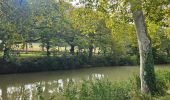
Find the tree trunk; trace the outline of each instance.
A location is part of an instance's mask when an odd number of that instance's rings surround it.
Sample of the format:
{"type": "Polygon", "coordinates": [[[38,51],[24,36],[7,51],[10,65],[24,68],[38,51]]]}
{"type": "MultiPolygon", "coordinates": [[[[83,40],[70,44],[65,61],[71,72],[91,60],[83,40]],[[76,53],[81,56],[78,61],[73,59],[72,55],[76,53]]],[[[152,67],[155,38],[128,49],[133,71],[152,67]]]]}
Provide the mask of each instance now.
{"type": "Polygon", "coordinates": [[[170,57],[170,50],[168,49],[166,49],[167,53],[167,57],[170,57]]]}
{"type": "Polygon", "coordinates": [[[50,52],[50,44],[51,43],[47,42],[47,47],[46,45],[47,53],[48,58],[49,57],[51,53],[50,52]]]}
{"type": "Polygon", "coordinates": [[[43,44],[42,46],[42,51],[44,52],[45,51],[44,46],[43,44]]]}
{"type": "Polygon", "coordinates": [[[100,48],[98,48],[98,56],[100,53],[100,48]]]}
{"type": "Polygon", "coordinates": [[[95,56],[97,52],[97,48],[95,46],[94,50],[94,54],[95,56]]]}
{"type": "Polygon", "coordinates": [[[67,46],[65,46],[65,52],[67,52],[67,46]]]}
{"type": "Polygon", "coordinates": [[[141,8],[141,1],[139,0],[133,0],[133,2],[131,2],[131,7],[133,8],[131,8],[133,13],[133,17],[137,33],[138,43],[139,47],[140,59],[140,72],[141,88],[141,92],[144,93],[149,93],[153,94],[156,88],[155,76],[154,67],[153,55],[152,54],[151,42],[150,38],[147,33],[147,29],[144,16],[142,11],[141,8]]]}
{"type": "Polygon", "coordinates": [[[89,48],[89,59],[91,59],[93,54],[93,47],[94,49],[93,45],[90,45],[89,48]]]}
{"type": "Polygon", "coordinates": [[[71,44],[70,53],[73,54],[74,54],[74,47],[76,46],[72,45],[71,44]]]}
{"type": "Polygon", "coordinates": [[[103,55],[106,56],[106,48],[104,48],[103,51],[103,55]]]}
{"type": "Polygon", "coordinates": [[[43,46],[42,49],[43,53],[45,50],[45,48],[43,46]]]}
{"type": "Polygon", "coordinates": [[[10,49],[6,47],[5,46],[3,53],[4,51],[3,58],[4,63],[5,62],[9,62],[10,60],[10,49]]]}
{"type": "Polygon", "coordinates": [[[58,53],[60,51],[60,47],[58,45],[58,53]]]}
{"type": "Polygon", "coordinates": [[[28,43],[26,43],[25,46],[25,52],[27,55],[28,51],[28,43]]]}

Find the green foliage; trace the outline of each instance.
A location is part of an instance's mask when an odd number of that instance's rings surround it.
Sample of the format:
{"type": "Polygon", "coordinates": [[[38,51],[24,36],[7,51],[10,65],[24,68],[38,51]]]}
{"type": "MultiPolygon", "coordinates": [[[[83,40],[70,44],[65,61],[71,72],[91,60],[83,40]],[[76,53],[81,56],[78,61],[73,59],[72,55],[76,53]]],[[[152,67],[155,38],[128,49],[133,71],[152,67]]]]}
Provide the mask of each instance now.
{"type": "Polygon", "coordinates": [[[57,56],[45,57],[47,56],[38,53],[34,53],[31,55],[30,53],[29,56],[25,56],[28,54],[22,55],[21,54],[20,58],[15,57],[10,59],[12,60],[8,63],[1,63],[1,68],[0,73],[18,73],[29,72],[46,71],[50,71],[64,69],[71,69],[80,68],[88,66],[95,66],[99,67],[101,66],[126,65],[136,65],[136,62],[132,61],[135,59],[123,58],[120,57],[118,60],[117,57],[113,57],[112,55],[102,56],[103,55],[98,56],[96,55],[91,58],[93,59],[89,59],[88,55],[87,53],[83,53],[78,55],[64,55],[59,57],[57,56]]]}
{"type": "Polygon", "coordinates": [[[154,63],[152,53],[152,52],[151,48],[147,55],[146,60],[146,61],[145,65],[146,63],[145,67],[146,66],[144,70],[146,71],[146,75],[144,75],[144,78],[147,83],[146,82],[147,86],[148,84],[149,90],[153,96],[154,92],[155,90],[156,92],[156,83],[155,76],[154,67],[154,63]]]}
{"type": "Polygon", "coordinates": [[[43,84],[40,83],[40,84],[36,86],[37,91],[36,94],[37,100],[55,100],[55,95],[48,98],[44,97],[44,95],[43,84]]]}
{"type": "Polygon", "coordinates": [[[67,84],[66,91],[65,90],[64,95],[67,99],[72,100],[133,100],[155,100],[155,98],[160,98],[161,96],[165,96],[168,89],[168,87],[167,87],[170,83],[169,83],[170,78],[169,77],[170,71],[159,71],[157,72],[156,73],[156,88],[154,92],[154,95],[149,94],[145,94],[141,93],[140,88],[140,80],[139,76],[136,76],[136,75],[128,81],[124,81],[113,83],[107,80],[101,79],[102,80],[97,79],[93,80],[85,80],[80,83],[77,83],[72,80],[67,84]]]}
{"type": "MultiPolygon", "coordinates": [[[[170,85],[169,80],[170,78],[169,77],[170,71],[160,71],[162,70],[156,72],[156,77],[155,81],[156,83],[155,90],[151,92],[154,94],[153,97],[164,96],[167,94],[167,91],[169,87],[169,83],[170,85]]],[[[139,76],[135,76],[131,79],[131,83],[133,87],[132,88],[132,96],[133,94],[135,98],[145,98],[145,97],[150,98],[151,96],[151,94],[147,95],[148,94],[142,94],[140,90],[140,78],[139,76]]],[[[142,99],[144,100],[146,99],[142,99]]]]}
{"type": "MultiPolygon", "coordinates": [[[[2,42],[0,45],[0,49],[2,52],[6,48],[10,49],[10,55],[12,51],[19,48],[14,45],[23,44],[22,50],[27,44],[36,42],[41,43],[41,46],[47,49],[46,51],[48,56],[54,52],[54,54],[61,53],[56,50],[57,46],[73,46],[80,51],[88,51],[89,56],[93,55],[89,49],[100,48],[100,53],[105,56],[110,55],[114,56],[114,63],[118,63],[121,65],[136,63],[136,59],[139,59],[138,55],[137,42],[137,37],[135,33],[135,28],[133,24],[132,17],[130,11],[128,2],[123,0],[119,0],[114,3],[109,2],[106,0],[83,0],[80,4],[86,5],[84,6],[76,7],[70,4],[70,2],[66,2],[62,0],[57,1],[53,0],[28,0],[25,5],[21,5],[17,4],[10,0],[6,1],[3,0],[1,4],[2,8],[4,8],[0,10],[1,17],[0,22],[0,39],[2,42]],[[21,12],[25,12],[24,14],[21,12]]],[[[169,42],[169,15],[169,7],[166,5],[170,2],[166,0],[161,1],[157,0],[152,4],[153,1],[143,0],[142,1],[144,13],[146,16],[146,21],[149,35],[150,35],[153,42],[154,56],[154,60],[156,64],[165,63],[169,63],[169,42]],[[162,20],[166,19],[167,21],[162,20]]],[[[106,59],[110,59],[107,56],[106,59]]],[[[74,53],[76,49],[73,51],[74,53]]],[[[100,59],[104,60],[103,58],[100,59]]]]}
{"type": "Polygon", "coordinates": [[[157,71],[156,75],[158,79],[159,79],[163,82],[164,82],[165,85],[166,83],[167,88],[170,88],[170,71],[157,71]]]}
{"type": "Polygon", "coordinates": [[[37,86],[37,95],[39,99],[40,100],[44,100],[44,97],[42,96],[43,90],[41,85],[39,86],[37,86]]]}
{"type": "Polygon", "coordinates": [[[72,82],[69,82],[68,85],[67,90],[65,92],[64,96],[68,97],[67,98],[67,99],[72,100],[116,100],[114,99],[123,100],[127,99],[126,100],[130,99],[130,88],[129,84],[125,83],[118,83],[112,84],[111,82],[104,80],[99,80],[91,81],[93,80],[89,80],[87,81],[83,81],[83,83],[79,87],[76,83],[72,82]]]}

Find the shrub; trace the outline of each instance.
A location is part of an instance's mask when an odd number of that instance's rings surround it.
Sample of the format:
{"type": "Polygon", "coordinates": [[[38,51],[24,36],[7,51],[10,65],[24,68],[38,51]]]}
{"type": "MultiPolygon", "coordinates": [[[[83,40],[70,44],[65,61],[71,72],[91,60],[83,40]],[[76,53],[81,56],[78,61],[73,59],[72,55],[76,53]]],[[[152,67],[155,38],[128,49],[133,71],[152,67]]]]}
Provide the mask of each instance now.
{"type": "MultiPolygon", "coordinates": [[[[166,91],[167,91],[170,80],[170,71],[160,71],[156,72],[156,88],[153,94],[155,94],[152,96],[162,96],[166,95],[166,91]]],[[[131,93],[135,96],[134,97],[142,99],[143,98],[147,99],[146,98],[146,97],[150,98],[151,97],[149,93],[149,95],[145,94],[142,94],[140,91],[140,80],[139,76],[134,76],[131,80],[132,87],[133,91],[132,89],[133,92],[131,93]]]]}
{"type": "Polygon", "coordinates": [[[87,81],[82,81],[84,82],[80,85],[77,84],[72,81],[68,83],[67,89],[66,89],[65,93],[64,93],[67,99],[72,100],[126,100],[130,99],[130,88],[131,90],[130,84],[128,84],[124,82],[120,82],[112,84],[111,82],[104,80],[94,80],[96,81],[89,80],[85,80],[87,81]]]}
{"type": "Polygon", "coordinates": [[[129,56],[122,56],[119,61],[118,64],[121,65],[137,65],[138,64],[137,61],[137,56],[133,56],[127,55],[129,56]]]}
{"type": "Polygon", "coordinates": [[[166,71],[165,70],[161,71],[157,71],[156,73],[156,77],[161,81],[168,87],[165,88],[170,88],[170,71],[166,71]]]}

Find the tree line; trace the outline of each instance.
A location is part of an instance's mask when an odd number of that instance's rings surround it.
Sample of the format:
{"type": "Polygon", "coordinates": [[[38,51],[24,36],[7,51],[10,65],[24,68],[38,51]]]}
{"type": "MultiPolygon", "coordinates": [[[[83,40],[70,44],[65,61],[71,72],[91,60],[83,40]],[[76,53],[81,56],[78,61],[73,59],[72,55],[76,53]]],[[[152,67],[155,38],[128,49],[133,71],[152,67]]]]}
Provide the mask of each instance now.
{"type": "MultiPolygon", "coordinates": [[[[108,54],[117,55],[126,55],[139,57],[138,50],[137,41],[135,32],[135,28],[133,24],[133,18],[127,3],[122,1],[108,2],[104,0],[98,1],[93,5],[93,0],[89,1],[85,1],[79,2],[79,6],[74,6],[68,2],[65,2],[61,0],[57,1],[37,0],[38,1],[28,0],[1,0],[1,25],[0,29],[1,41],[1,49],[4,53],[3,57],[4,61],[8,61],[10,57],[10,53],[16,46],[14,45],[22,44],[24,48],[28,48],[28,44],[38,42],[46,51],[46,55],[50,56],[52,49],[58,46],[65,46],[70,47],[70,54],[75,54],[75,47],[77,47],[79,52],[87,51],[90,59],[93,53],[96,49],[104,55],[108,54]]],[[[170,54],[169,47],[169,28],[168,1],[161,2],[154,4],[151,1],[145,2],[144,6],[147,6],[143,9],[145,10],[144,14],[146,15],[148,32],[151,37],[153,44],[153,53],[155,60],[159,63],[160,60],[166,64],[168,58],[170,54]],[[153,6],[155,10],[151,9],[148,5],[153,6]],[[156,12],[161,14],[154,13],[156,12]]]]}

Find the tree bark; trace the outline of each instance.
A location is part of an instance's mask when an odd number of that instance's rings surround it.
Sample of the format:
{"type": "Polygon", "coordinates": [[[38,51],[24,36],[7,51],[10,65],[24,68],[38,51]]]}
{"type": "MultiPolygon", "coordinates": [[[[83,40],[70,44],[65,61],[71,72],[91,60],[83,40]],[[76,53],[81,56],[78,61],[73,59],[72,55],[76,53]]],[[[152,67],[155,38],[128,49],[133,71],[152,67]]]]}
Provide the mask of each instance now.
{"type": "Polygon", "coordinates": [[[9,62],[10,60],[9,61],[10,57],[10,49],[6,47],[5,46],[3,53],[4,51],[3,56],[3,61],[5,62],[9,62]]]}
{"type": "Polygon", "coordinates": [[[170,51],[167,47],[166,52],[167,50],[167,57],[170,57],[170,51]]]}
{"type": "Polygon", "coordinates": [[[93,47],[94,49],[93,45],[90,45],[89,48],[89,59],[91,59],[93,55],[93,47]]]}
{"type": "Polygon", "coordinates": [[[150,38],[147,33],[147,29],[146,25],[145,20],[142,9],[140,8],[141,6],[141,1],[139,0],[133,0],[133,2],[131,2],[131,4],[133,16],[134,21],[137,33],[138,45],[139,45],[140,61],[140,72],[141,88],[141,92],[144,93],[149,93],[153,94],[156,88],[155,76],[154,67],[153,55],[152,54],[151,42],[150,38]]]}
{"type": "Polygon", "coordinates": [[[69,45],[71,46],[70,51],[71,54],[74,54],[75,53],[74,48],[76,46],[73,45],[69,45]]]}
{"type": "Polygon", "coordinates": [[[42,43],[42,50],[44,53],[45,49],[45,45],[46,44],[42,43]]]}
{"type": "Polygon", "coordinates": [[[25,46],[25,52],[27,55],[28,51],[28,43],[26,43],[25,46]]]}
{"type": "Polygon", "coordinates": [[[46,46],[47,52],[47,56],[49,57],[51,53],[50,52],[50,43],[48,41],[46,46]]]}
{"type": "Polygon", "coordinates": [[[65,52],[67,52],[67,46],[65,46],[65,52]]]}

